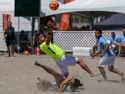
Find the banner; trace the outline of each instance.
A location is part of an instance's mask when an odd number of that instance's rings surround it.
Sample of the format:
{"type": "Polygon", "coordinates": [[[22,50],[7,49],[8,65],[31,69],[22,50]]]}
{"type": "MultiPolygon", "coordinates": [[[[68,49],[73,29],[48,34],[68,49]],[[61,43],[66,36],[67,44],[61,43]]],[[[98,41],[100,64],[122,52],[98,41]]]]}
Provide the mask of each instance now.
{"type": "Polygon", "coordinates": [[[11,21],[11,15],[7,14],[3,14],[3,31],[5,31],[8,26],[8,22],[11,21]]]}
{"type": "MultiPolygon", "coordinates": [[[[62,14],[60,24],[60,28],[59,26],[60,30],[67,30],[69,26],[70,16],[70,14],[62,14]]],[[[64,4],[68,3],[74,0],[65,0],[64,4]]]]}

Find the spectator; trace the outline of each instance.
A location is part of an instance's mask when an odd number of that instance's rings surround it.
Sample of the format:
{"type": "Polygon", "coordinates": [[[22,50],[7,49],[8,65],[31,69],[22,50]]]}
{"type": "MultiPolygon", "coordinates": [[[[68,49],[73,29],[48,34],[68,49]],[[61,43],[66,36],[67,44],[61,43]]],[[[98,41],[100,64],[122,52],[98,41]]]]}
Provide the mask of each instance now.
{"type": "Polygon", "coordinates": [[[110,43],[110,45],[114,53],[116,52],[117,48],[116,41],[117,43],[117,38],[115,32],[111,32],[110,43]]]}
{"type": "Polygon", "coordinates": [[[118,47],[119,45],[118,57],[120,56],[121,51],[125,51],[125,29],[122,30],[123,36],[122,34],[119,38],[119,42],[118,47]]]}
{"type": "Polygon", "coordinates": [[[20,36],[19,37],[20,41],[26,41],[27,39],[25,33],[24,35],[24,30],[21,30],[20,36]]]}
{"type": "Polygon", "coordinates": [[[6,41],[7,49],[8,53],[8,57],[12,56],[10,55],[14,56],[14,46],[13,48],[15,38],[14,31],[14,27],[12,27],[12,22],[9,21],[8,24],[8,26],[4,33],[4,38],[6,41]]]}
{"type": "Polygon", "coordinates": [[[86,27],[86,30],[90,30],[90,26],[88,24],[86,27]]]}
{"type": "Polygon", "coordinates": [[[19,37],[20,43],[20,48],[22,53],[26,48],[27,44],[26,45],[27,38],[25,34],[24,35],[24,30],[21,30],[21,32],[19,37]]]}

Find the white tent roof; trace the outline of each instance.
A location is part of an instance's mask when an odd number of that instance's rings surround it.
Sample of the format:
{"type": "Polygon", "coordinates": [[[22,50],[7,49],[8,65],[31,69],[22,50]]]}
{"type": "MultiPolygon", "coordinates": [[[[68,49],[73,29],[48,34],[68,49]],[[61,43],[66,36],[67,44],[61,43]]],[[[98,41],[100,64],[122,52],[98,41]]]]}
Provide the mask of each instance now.
{"type": "Polygon", "coordinates": [[[76,0],[74,1],[64,5],[61,5],[58,10],[57,10],[53,12],[47,13],[46,11],[46,15],[49,15],[63,13],[76,12],[80,12],[95,11],[99,11],[110,12],[114,12],[125,13],[125,0],[76,0]]]}
{"type": "MultiPolygon", "coordinates": [[[[60,5],[58,10],[54,11],[53,11],[49,9],[49,5],[50,1],[53,1],[51,0],[41,0],[41,12],[42,10],[41,16],[46,16],[50,15],[63,13],[76,12],[81,12],[96,11],[103,11],[114,12],[125,13],[125,0],[76,0],[64,5],[60,3],[59,3],[60,5]]],[[[15,4],[14,0],[1,0],[0,3],[0,12],[3,13],[1,12],[6,13],[14,13],[14,4],[15,4]]]]}
{"type": "MultiPolygon", "coordinates": [[[[5,14],[9,13],[7,14],[11,13],[14,13],[15,0],[0,0],[0,13],[7,13],[5,14]]],[[[53,0],[41,0],[41,8],[42,12],[48,15],[50,12],[52,14],[53,11],[49,9],[49,3],[53,0]]],[[[59,2],[59,5],[61,5],[63,4],[59,2]]]]}

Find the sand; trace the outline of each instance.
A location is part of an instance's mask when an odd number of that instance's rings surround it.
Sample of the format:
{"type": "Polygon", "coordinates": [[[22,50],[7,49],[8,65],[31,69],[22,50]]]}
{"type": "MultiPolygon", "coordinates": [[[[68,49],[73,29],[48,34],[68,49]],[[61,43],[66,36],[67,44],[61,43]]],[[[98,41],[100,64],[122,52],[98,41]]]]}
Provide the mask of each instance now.
{"type": "MultiPolygon", "coordinates": [[[[45,72],[42,68],[33,65],[36,60],[41,63],[51,67],[52,69],[53,67],[56,71],[60,72],[60,70],[57,66],[55,62],[47,55],[28,55],[30,56],[20,55],[16,54],[16,57],[7,57],[6,58],[7,54],[1,54],[0,57],[0,94],[55,94],[59,92],[57,92],[52,91],[44,92],[38,89],[36,85],[39,81],[37,79],[38,76],[45,79],[49,80],[52,82],[54,82],[54,80],[53,76],[45,72]]],[[[76,66],[72,66],[68,67],[70,75],[73,76],[75,76],[81,80],[84,85],[83,87],[79,87],[74,94],[76,93],[77,94],[125,94],[125,83],[122,83],[120,77],[116,74],[109,72],[107,66],[105,68],[109,82],[98,82],[98,80],[103,80],[103,78],[100,74],[100,76],[92,77],[78,65],[74,65],[76,66]]],[[[91,57],[79,57],[82,58],[87,65],[88,65],[91,70],[96,72],[100,73],[98,69],[98,63],[100,58],[98,57],[93,58],[95,59],[91,59],[91,57]]],[[[116,58],[116,60],[115,67],[117,68],[125,74],[125,58],[116,58]]],[[[64,92],[64,94],[71,94],[71,92],[64,92]]]]}

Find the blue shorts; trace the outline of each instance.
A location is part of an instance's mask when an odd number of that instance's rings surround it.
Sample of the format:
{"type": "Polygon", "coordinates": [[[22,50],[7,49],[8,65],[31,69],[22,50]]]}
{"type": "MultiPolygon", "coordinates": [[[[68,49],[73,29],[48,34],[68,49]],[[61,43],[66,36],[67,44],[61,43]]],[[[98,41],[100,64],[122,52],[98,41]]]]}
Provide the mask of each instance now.
{"type": "Polygon", "coordinates": [[[77,64],[78,58],[73,56],[67,55],[65,55],[60,58],[62,59],[56,60],[56,63],[60,69],[62,73],[62,75],[65,75],[68,71],[68,66],[75,66],[73,65],[77,64]]]}

